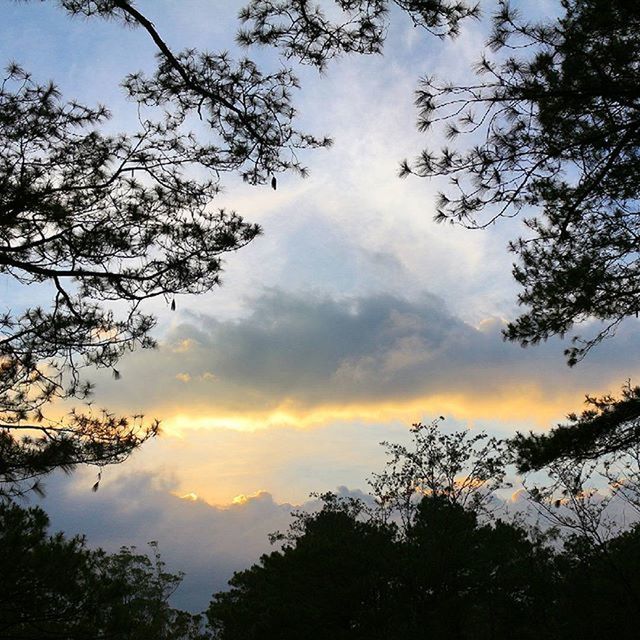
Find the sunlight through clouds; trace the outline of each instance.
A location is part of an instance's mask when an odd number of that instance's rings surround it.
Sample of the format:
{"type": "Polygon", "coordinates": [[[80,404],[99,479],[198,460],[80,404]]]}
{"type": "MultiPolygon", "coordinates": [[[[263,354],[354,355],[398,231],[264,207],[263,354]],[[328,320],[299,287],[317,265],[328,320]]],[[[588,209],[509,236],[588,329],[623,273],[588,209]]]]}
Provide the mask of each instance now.
{"type": "Polygon", "coordinates": [[[454,316],[440,298],[426,293],[414,301],[388,295],[333,298],[325,295],[298,295],[275,289],[253,299],[251,313],[243,318],[221,321],[212,316],[188,314],[167,335],[159,350],[134,352],[122,365],[123,384],[104,375],[98,382],[97,401],[111,407],[134,407],[139,413],[162,416],[164,432],[177,435],[190,431],[225,428],[249,432],[283,426],[306,429],[338,422],[358,421],[383,423],[398,419],[410,424],[418,416],[447,414],[464,421],[484,420],[511,421],[514,428],[548,428],[571,410],[579,410],[584,393],[615,392],[627,373],[638,370],[632,355],[637,348],[637,337],[631,325],[579,367],[570,370],[562,359],[562,344],[557,340],[529,350],[502,341],[503,321],[491,317],[475,327],[454,316]]]}
{"type": "MultiPolygon", "coordinates": [[[[486,37],[487,25],[470,21],[455,41],[435,42],[413,28],[406,15],[392,21],[385,57],[350,57],[335,62],[321,77],[311,68],[299,68],[302,88],[295,100],[302,128],[336,139],[333,148],[300,155],[311,171],[308,179],[286,174],[278,177],[278,189],[244,185],[239,177],[222,176],[223,191],[210,207],[226,207],[263,226],[264,234],[226,260],[222,288],[204,296],[178,298],[175,312],[160,298],[143,309],[158,316],[158,350],[135,351],[119,363],[120,382],[109,371],[85,372],[96,385],[93,407],[160,418],[164,435],[144,447],[124,467],[177,478],[174,498],[223,505],[242,495],[255,507],[262,489],[285,501],[346,482],[360,487],[381,456],[379,440],[404,437],[409,424],[443,415],[449,425],[490,428],[504,436],[519,430],[548,428],[570,411],[581,409],[584,393],[616,392],[626,377],[638,375],[637,320],[625,324],[615,342],[603,345],[575,370],[566,368],[559,339],[527,350],[503,342],[501,331],[517,311],[507,241],[520,231],[521,220],[510,220],[479,233],[433,222],[438,183],[397,177],[400,160],[417,155],[427,143],[439,147],[445,140],[417,132],[414,91],[421,76],[435,73],[448,80],[463,79],[486,37]]],[[[7,3],[0,28],[0,53],[37,72],[39,81],[54,78],[68,98],[109,104],[113,115],[109,131],[130,128],[138,115],[118,85],[125,73],[152,68],[154,48],[141,31],[98,20],[70,20],[50,3],[7,3]]],[[[190,0],[188,13],[180,3],[139,1],[171,45],[217,50],[234,49],[237,1],[190,0]]],[[[247,52],[269,68],[281,68],[272,51],[258,49],[247,52]]],[[[14,304],[25,304],[23,289],[9,283],[2,294],[14,304]]]]}

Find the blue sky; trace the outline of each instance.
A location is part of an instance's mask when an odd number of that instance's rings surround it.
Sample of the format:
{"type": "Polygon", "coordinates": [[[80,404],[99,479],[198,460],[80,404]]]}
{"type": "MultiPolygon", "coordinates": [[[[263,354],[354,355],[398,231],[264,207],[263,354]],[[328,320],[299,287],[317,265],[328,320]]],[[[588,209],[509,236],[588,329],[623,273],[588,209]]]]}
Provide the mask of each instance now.
{"type": "MultiPolygon", "coordinates": [[[[299,70],[303,87],[296,99],[302,128],[335,138],[333,148],[304,154],[310,177],[281,176],[276,193],[266,186],[252,188],[229,176],[222,181],[226,189],[214,206],[231,208],[263,226],[264,235],[227,260],[222,289],[198,298],[179,298],[176,314],[157,302],[148,307],[158,315],[159,350],[133,354],[122,361],[120,382],[96,372],[95,405],[129,413],[140,412],[162,419],[165,433],[125,464],[106,471],[100,493],[89,494],[92,470],[54,481],[56,492],[48,502],[55,526],[87,531],[105,546],[157,538],[176,563],[187,562],[185,549],[204,544],[209,534],[201,527],[187,534],[189,509],[198,509],[212,521],[224,520],[222,540],[249,539],[244,554],[220,545],[220,576],[252,559],[251,553],[266,548],[265,533],[285,521],[290,505],[302,503],[311,490],[324,491],[342,485],[364,490],[366,477],[382,465],[381,440],[403,440],[410,423],[445,415],[448,427],[484,428],[502,435],[529,428],[545,429],[579,406],[584,393],[615,392],[627,378],[636,376],[637,321],[626,322],[616,340],[605,344],[574,370],[565,366],[560,341],[525,350],[502,341],[500,329],[517,311],[507,241],[519,234],[520,220],[505,221],[481,233],[433,223],[436,183],[396,177],[400,160],[439,140],[416,132],[413,93],[420,75],[435,73],[448,80],[461,79],[478,56],[487,29],[483,23],[469,23],[454,42],[440,42],[413,28],[408,19],[394,13],[384,57],[339,59],[322,76],[307,67],[299,70]],[[110,525],[100,534],[90,513],[113,507],[110,525]],[[192,492],[200,501],[179,500],[192,492]],[[140,491],[153,498],[142,504],[140,491]],[[172,534],[170,522],[180,523],[172,534]]],[[[152,67],[154,49],[143,32],[96,20],[72,20],[52,2],[5,3],[0,28],[0,55],[31,70],[37,80],[54,79],[66,97],[107,104],[114,115],[109,127],[124,130],[132,123],[133,109],[117,86],[125,73],[152,67]]],[[[235,52],[236,13],[243,2],[141,0],[138,4],[173,48],[196,47],[235,52]]],[[[6,304],[35,304],[43,293],[2,280],[0,294],[6,304]]],[[[248,52],[266,66],[280,64],[271,52],[248,52]]]]}

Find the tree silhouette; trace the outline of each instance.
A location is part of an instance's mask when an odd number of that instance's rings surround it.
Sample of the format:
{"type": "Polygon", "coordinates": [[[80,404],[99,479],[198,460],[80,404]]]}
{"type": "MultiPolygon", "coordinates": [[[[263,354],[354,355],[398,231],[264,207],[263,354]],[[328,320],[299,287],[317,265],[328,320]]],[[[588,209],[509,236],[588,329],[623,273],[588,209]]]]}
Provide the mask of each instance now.
{"type": "Polygon", "coordinates": [[[578,415],[570,413],[568,424],[558,426],[547,433],[524,435],[519,433],[509,442],[516,454],[516,462],[521,473],[542,469],[555,462],[572,462],[581,463],[601,460],[610,455],[620,456],[640,445],[640,388],[629,385],[622,388],[622,396],[618,398],[608,395],[601,397],[587,397],[588,409],[578,415]]]}
{"type": "MultiPolygon", "coordinates": [[[[389,460],[387,474],[398,473],[398,481],[386,480],[386,487],[399,491],[398,499],[387,501],[404,511],[403,517],[377,501],[375,493],[369,501],[323,493],[320,511],[296,513],[288,532],[274,537],[285,545],[232,578],[229,590],[215,594],[206,615],[214,637],[226,640],[261,638],[385,638],[390,640],[410,638],[481,640],[555,638],[559,640],[633,635],[638,623],[640,528],[636,525],[607,538],[595,539],[588,525],[565,528],[560,537],[553,529],[544,535],[535,525],[488,518],[471,499],[464,506],[450,490],[455,484],[441,471],[445,455],[426,455],[419,441],[411,447],[402,447],[403,456],[413,457],[433,484],[414,494],[414,506],[408,513],[404,506],[405,466],[389,460]]],[[[485,464],[472,453],[465,459],[472,467],[485,464]]],[[[503,483],[503,469],[497,466],[494,487],[503,483]]],[[[582,484],[575,492],[577,501],[584,500],[582,484]]],[[[453,446],[452,459],[458,458],[453,446]]]]}
{"type": "Polygon", "coordinates": [[[625,317],[637,314],[639,308],[637,243],[638,223],[638,161],[640,92],[638,66],[640,12],[636,4],[625,0],[561,0],[562,16],[537,23],[528,21],[501,0],[488,47],[502,55],[484,54],[478,66],[478,82],[462,86],[443,85],[432,79],[424,79],[417,96],[422,131],[441,124],[451,139],[469,135],[470,147],[447,147],[437,154],[427,150],[412,164],[404,163],[402,175],[449,176],[452,187],[440,196],[437,219],[455,221],[473,228],[484,228],[502,216],[512,217],[523,210],[537,214],[526,220],[528,235],[511,243],[510,248],[520,258],[513,275],[523,288],[518,301],[529,309],[508,326],[504,336],[525,346],[569,331],[573,325],[591,317],[606,322],[593,339],[574,338],[574,346],[566,350],[569,365],[575,364],[596,344],[612,333],[625,317]]]}
{"type": "Polygon", "coordinates": [[[390,7],[396,5],[408,13],[414,25],[438,37],[458,35],[461,22],[467,18],[479,16],[479,4],[463,0],[358,0],[346,2],[338,0],[326,12],[321,6],[305,0],[251,0],[240,12],[239,17],[247,26],[238,33],[238,42],[243,45],[269,45],[278,47],[286,57],[324,69],[329,60],[340,55],[352,53],[365,54],[381,53],[386,35],[390,7]]]}
{"type": "Polygon", "coordinates": [[[263,555],[258,563],[245,571],[236,573],[230,581],[231,590],[215,594],[206,614],[216,637],[224,640],[253,639],[336,638],[393,638],[393,628],[387,615],[393,595],[392,584],[396,561],[392,544],[395,528],[379,523],[362,521],[359,517],[360,508],[327,495],[322,509],[317,513],[299,515],[282,550],[263,555]]]}
{"type": "Polygon", "coordinates": [[[440,428],[440,421],[436,420],[428,424],[417,423],[411,426],[412,440],[410,446],[383,442],[389,457],[386,467],[381,473],[374,473],[369,483],[378,508],[378,516],[384,519],[399,518],[403,528],[408,528],[413,519],[421,497],[425,495],[440,496],[447,501],[477,512],[489,511],[493,491],[502,486],[505,477],[506,449],[504,443],[481,432],[473,434],[465,430],[445,434],[440,428]]]}
{"type": "Polygon", "coordinates": [[[634,634],[638,623],[638,595],[640,591],[639,569],[640,555],[640,529],[636,526],[617,536],[598,548],[591,545],[583,538],[576,536],[569,541],[564,554],[557,558],[558,573],[563,577],[558,585],[557,606],[562,615],[558,616],[559,637],[564,638],[580,637],[592,640],[608,635],[622,637],[634,634]]]}
{"type": "Polygon", "coordinates": [[[17,65],[10,65],[0,87],[0,273],[22,285],[38,284],[52,296],[50,306],[4,308],[0,321],[0,493],[14,494],[37,486],[38,477],[57,467],[68,469],[80,462],[104,464],[120,461],[157,430],[157,423],[99,413],[73,414],[62,420],[46,417],[43,410],[55,399],[86,398],[92,387],[81,375],[82,366],[107,367],[118,377],[117,362],[128,350],[153,346],[154,318],[142,309],[144,300],[163,297],[175,309],[175,295],[204,293],[219,285],[223,256],[248,244],[261,230],[233,212],[210,208],[224,172],[234,172],[253,184],[266,182],[273,174],[289,170],[305,173],[295,150],[330,144],[294,129],[290,90],[298,83],[288,69],[265,75],[248,58],[235,63],[228,56],[189,49],[175,53],[165,44],[152,22],[131,3],[123,0],[63,0],[58,4],[71,15],[109,19],[144,30],[158,48],[155,74],[130,73],[122,85],[138,108],[139,129],[131,133],[108,134],[102,129],[110,114],[105,106],[90,107],[62,99],[54,84],[41,85],[17,65]],[[194,134],[188,126],[195,118],[205,124],[206,133],[194,134]]]}
{"type": "Polygon", "coordinates": [[[425,496],[421,501],[402,545],[405,561],[402,574],[402,595],[398,600],[404,604],[401,617],[408,625],[401,637],[421,636],[439,638],[535,638],[543,634],[544,627],[538,617],[540,609],[547,609],[551,602],[551,554],[537,541],[530,539],[525,529],[499,520],[492,524],[480,524],[476,513],[439,495],[425,496]]]}
{"type": "Polygon", "coordinates": [[[0,639],[15,640],[66,638],[77,640],[91,638],[120,638],[130,640],[153,638],[168,640],[201,640],[205,638],[200,617],[171,608],[167,600],[181,582],[182,576],[167,572],[155,545],[151,542],[152,558],[125,547],[116,554],[108,554],[101,550],[89,550],[83,537],[66,538],[63,534],[47,535],[48,518],[40,508],[27,509],[6,502],[0,504],[0,566],[3,570],[0,585],[0,639]]]}
{"type": "Polygon", "coordinates": [[[479,525],[476,514],[440,494],[422,498],[404,535],[393,525],[330,496],[318,513],[299,515],[285,548],[262,557],[256,565],[233,576],[229,590],[215,594],[206,615],[215,637],[225,640],[261,638],[354,638],[400,639],[411,637],[477,639],[537,638],[548,629],[549,621],[543,622],[538,613],[551,603],[553,590],[551,553],[528,537],[526,531],[509,524],[479,525]]]}

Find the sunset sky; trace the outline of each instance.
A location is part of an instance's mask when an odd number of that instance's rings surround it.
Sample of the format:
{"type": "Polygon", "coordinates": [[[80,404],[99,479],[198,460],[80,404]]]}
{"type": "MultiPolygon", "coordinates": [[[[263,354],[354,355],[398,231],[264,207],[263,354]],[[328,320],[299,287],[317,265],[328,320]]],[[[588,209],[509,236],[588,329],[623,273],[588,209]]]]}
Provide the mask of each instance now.
{"type": "MultiPolygon", "coordinates": [[[[507,241],[520,233],[521,220],[504,221],[482,232],[433,223],[436,182],[397,178],[399,162],[439,139],[416,132],[413,93],[421,75],[435,74],[449,81],[463,78],[477,58],[486,34],[486,23],[468,23],[457,40],[441,42],[416,29],[404,15],[393,13],[384,57],[348,58],[333,62],[322,76],[310,68],[299,69],[302,87],[296,100],[302,129],[335,138],[333,148],[304,154],[310,177],[278,176],[278,189],[246,186],[232,176],[223,176],[224,192],[212,206],[232,209],[263,227],[263,236],[227,259],[222,288],[204,296],[178,298],[175,313],[159,301],[147,307],[158,316],[158,350],[132,353],[119,366],[121,380],[100,372],[87,372],[97,384],[94,406],[160,418],[164,433],[119,467],[106,469],[99,493],[90,493],[94,469],[51,480],[48,503],[55,527],[88,532],[91,543],[111,545],[157,539],[168,552],[173,568],[189,570],[188,549],[208,547],[212,559],[193,571],[217,570],[216,583],[267,548],[265,533],[285,526],[290,505],[304,502],[312,490],[366,490],[366,478],[385,463],[381,440],[403,441],[410,423],[444,417],[445,428],[482,428],[504,437],[518,430],[547,429],[570,411],[579,410],[585,393],[616,392],[627,378],[637,379],[637,320],[624,323],[616,339],[605,343],[572,370],[566,366],[559,339],[527,350],[502,340],[501,329],[518,311],[507,241]]],[[[154,49],[145,33],[99,20],[72,20],[52,2],[4,3],[0,25],[0,52],[5,63],[15,59],[40,81],[54,80],[66,98],[107,104],[114,115],[109,128],[127,130],[135,117],[134,105],[125,101],[117,85],[127,72],[152,68],[154,49]]],[[[233,42],[240,0],[141,0],[137,3],[175,51],[187,46],[241,54],[233,42]]],[[[46,301],[45,293],[2,279],[0,293],[3,304],[33,304],[46,301]]],[[[280,64],[272,52],[258,50],[247,53],[270,69],[280,64]]]]}

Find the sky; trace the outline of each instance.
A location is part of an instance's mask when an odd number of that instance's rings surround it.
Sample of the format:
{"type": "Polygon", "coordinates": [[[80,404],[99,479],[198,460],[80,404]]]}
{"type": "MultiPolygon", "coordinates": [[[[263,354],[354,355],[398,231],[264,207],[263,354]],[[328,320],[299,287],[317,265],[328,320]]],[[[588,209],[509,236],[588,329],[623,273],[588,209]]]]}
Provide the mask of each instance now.
{"type": "MultiPolygon", "coordinates": [[[[265,534],[286,526],[292,506],[307,502],[311,491],[365,491],[367,478],[384,464],[383,440],[407,442],[409,425],[444,415],[444,429],[484,429],[503,438],[519,431],[547,429],[581,406],[585,393],[616,392],[627,378],[637,379],[637,320],[625,322],[614,341],[607,341],[575,368],[566,367],[559,339],[527,350],[502,340],[501,330],[518,312],[507,242],[520,233],[521,220],[505,220],[482,232],[433,223],[438,184],[416,178],[398,179],[399,162],[440,139],[417,132],[414,93],[419,78],[430,73],[450,81],[465,78],[486,37],[486,23],[468,23],[457,40],[441,42],[414,28],[408,19],[394,10],[384,56],[346,58],[332,63],[322,75],[309,68],[298,69],[302,87],[295,99],[301,129],[334,138],[333,148],[302,154],[310,176],[279,175],[277,191],[224,177],[224,191],[213,206],[230,208],[263,227],[263,235],[227,259],[221,289],[198,297],[178,297],[176,313],[156,302],[146,308],[158,315],[158,350],[131,353],[120,363],[121,380],[99,372],[89,372],[97,385],[93,406],[160,418],[164,432],[120,466],[105,470],[98,493],[90,493],[96,470],[84,469],[69,477],[52,477],[45,504],[55,528],[88,534],[90,542],[110,548],[157,539],[171,569],[188,571],[181,602],[192,607],[204,606],[203,585],[221,589],[232,571],[248,565],[269,548],[265,534]]],[[[127,130],[135,114],[117,86],[126,73],[153,67],[153,47],[143,32],[98,20],[71,19],[51,2],[4,2],[0,24],[0,58],[17,61],[42,81],[54,79],[65,97],[110,106],[113,130],[127,130]]],[[[270,51],[238,51],[234,41],[240,0],[140,0],[138,4],[172,48],[196,47],[252,57],[267,67],[281,64],[270,51]]],[[[0,299],[5,304],[36,304],[43,292],[0,280],[0,299]]],[[[554,2],[538,3],[539,12],[554,11],[554,2]]]]}

